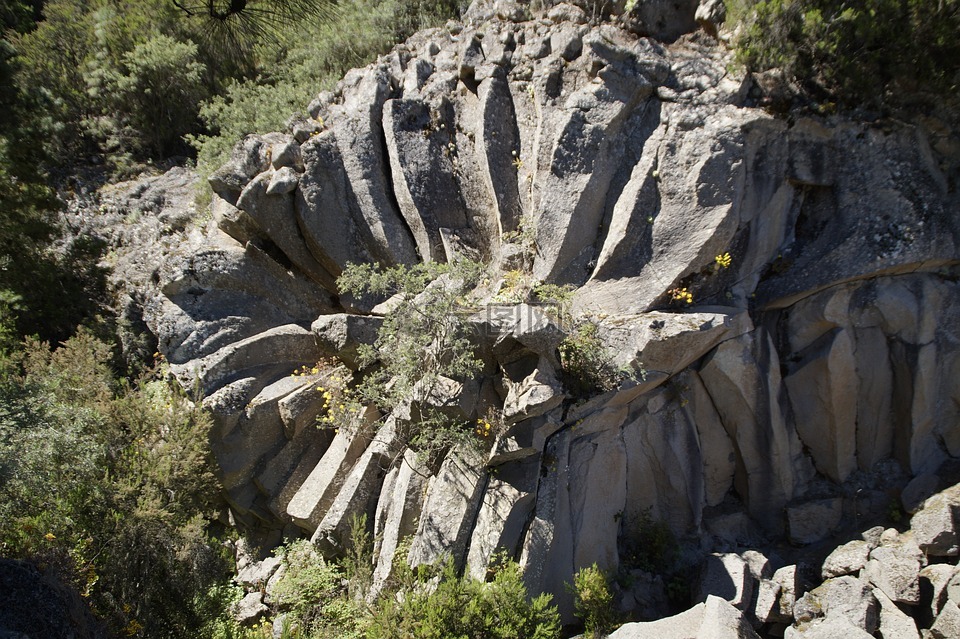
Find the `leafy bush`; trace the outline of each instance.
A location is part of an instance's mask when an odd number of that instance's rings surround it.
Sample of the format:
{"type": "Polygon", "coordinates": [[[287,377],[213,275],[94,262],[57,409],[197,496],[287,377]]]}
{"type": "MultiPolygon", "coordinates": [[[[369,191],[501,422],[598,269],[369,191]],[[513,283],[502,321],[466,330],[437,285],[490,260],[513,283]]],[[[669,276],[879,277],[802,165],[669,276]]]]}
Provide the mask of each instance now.
{"type": "MultiPolygon", "coordinates": [[[[380,269],[372,265],[348,265],[337,282],[342,292],[354,294],[401,295],[399,303],[385,318],[374,346],[361,349],[360,358],[365,365],[379,364],[370,370],[358,389],[361,398],[387,411],[416,399],[436,397],[443,378],[466,381],[479,371],[480,363],[474,355],[474,347],[468,335],[464,312],[469,309],[465,295],[479,279],[483,267],[474,262],[462,262],[454,265],[429,263],[380,269]]],[[[410,438],[411,443],[429,457],[454,445],[471,441],[472,428],[465,424],[453,423],[442,411],[430,408],[426,402],[418,401],[419,408],[410,438]]]]}
{"type": "Polygon", "coordinates": [[[0,521],[0,555],[31,559],[60,574],[83,593],[114,633],[152,637],[187,637],[223,610],[218,607],[215,585],[226,576],[229,564],[208,536],[206,515],[216,504],[212,501],[219,494],[206,445],[210,418],[160,376],[143,378],[136,387],[115,379],[110,368],[112,349],[83,331],[52,352],[45,344],[30,341],[21,352],[4,359],[0,388],[0,521]]]}
{"type": "Polygon", "coordinates": [[[614,623],[613,610],[613,596],[607,576],[598,567],[596,563],[589,567],[582,568],[575,573],[573,586],[575,613],[583,620],[586,632],[590,637],[599,638],[612,628],[614,623]]]}
{"type": "Polygon", "coordinates": [[[574,397],[583,399],[595,394],[609,391],[619,387],[621,375],[611,362],[611,356],[599,337],[597,325],[588,319],[580,322],[558,347],[562,368],[564,384],[574,397]]]}
{"type": "Polygon", "coordinates": [[[452,561],[448,560],[441,569],[438,582],[434,590],[422,585],[403,590],[395,597],[384,598],[373,614],[366,631],[367,639],[549,639],[559,637],[559,616],[555,607],[550,605],[551,595],[540,595],[529,601],[518,565],[512,562],[503,565],[488,584],[467,577],[457,578],[452,561]]]}
{"type": "Polygon", "coordinates": [[[923,92],[953,98],[960,80],[960,40],[955,36],[960,30],[960,0],[868,0],[858,3],[849,3],[842,0],[746,0],[753,12],[747,14],[746,27],[737,44],[739,59],[754,71],[781,66],[789,75],[798,79],[817,99],[836,100],[848,105],[872,107],[909,104],[923,92]]]}
{"type": "Polygon", "coordinates": [[[624,566],[630,569],[635,568],[658,574],[668,573],[674,570],[680,555],[680,546],[669,526],[663,521],[655,520],[648,509],[624,518],[621,536],[621,555],[624,566]]]}
{"type": "Polygon", "coordinates": [[[198,61],[198,48],[192,41],[180,42],[166,35],[157,35],[124,53],[117,68],[105,69],[102,73],[88,78],[89,89],[99,97],[100,115],[87,120],[89,126],[104,142],[104,148],[115,156],[138,154],[162,159],[183,148],[182,136],[197,129],[198,104],[207,96],[207,88],[204,84],[205,65],[198,61]]]}
{"type": "Polygon", "coordinates": [[[264,46],[259,49],[260,68],[257,76],[235,81],[223,92],[203,104],[199,112],[209,132],[191,139],[198,151],[198,164],[202,172],[211,172],[227,159],[234,144],[245,135],[281,130],[292,113],[305,111],[308,104],[320,91],[332,89],[347,70],[367,64],[419,29],[435,25],[455,15],[458,7],[447,0],[351,0],[329,6],[324,19],[307,21],[280,34],[281,45],[273,48],[281,54],[271,56],[264,46]]]}

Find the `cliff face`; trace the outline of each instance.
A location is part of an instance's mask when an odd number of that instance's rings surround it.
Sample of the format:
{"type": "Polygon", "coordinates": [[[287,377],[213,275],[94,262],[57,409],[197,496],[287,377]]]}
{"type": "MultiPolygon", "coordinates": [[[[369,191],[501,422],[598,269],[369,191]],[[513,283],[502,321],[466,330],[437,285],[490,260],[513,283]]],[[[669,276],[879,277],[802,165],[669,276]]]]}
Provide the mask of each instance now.
{"type": "Polygon", "coordinates": [[[247,138],[211,180],[217,224],[200,250],[173,256],[160,271],[161,294],[146,309],[161,350],[185,385],[197,380],[218,420],[211,438],[235,516],[269,544],[298,529],[335,553],[352,511],[375,515],[378,579],[388,575],[398,540],[411,535],[410,561],[427,563],[448,552],[470,573],[482,577],[497,548],[519,558],[533,591],[553,592],[569,612],[566,584],[582,566],[630,567],[625,547],[646,517],[666,522],[677,535],[699,535],[708,550],[753,543],[759,536],[805,544],[821,540],[853,516],[859,523],[886,512],[897,489],[960,455],[960,321],[958,200],[926,130],[902,124],[871,125],[838,119],[776,118],[755,106],[756,91],[720,48],[689,35],[669,46],[635,36],[612,24],[589,25],[581,10],[561,4],[546,18],[523,22],[496,17],[473,25],[421,33],[370,67],[350,72],[333,93],[320,95],[287,132],[247,138]],[[477,386],[499,392],[464,392],[462,418],[473,421],[493,406],[507,423],[485,459],[454,451],[433,470],[390,439],[320,431],[311,426],[322,410],[314,377],[291,377],[292,370],[370,339],[370,306],[340,295],[334,282],[347,263],[376,261],[383,265],[452,260],[462,255],[486,259],[495,273],[521,271],[532,280],[575,285],[574,313],[593,322],[615,366],[637,372],[634,382],[575,405],[558,379],[557,327],[536,308],[518,305],[496,321],[481,318],[498,347],[483,350],[487,373],[477,386]],[[534,252],[527,255],[517,236],[533,238],[534,252]]]}

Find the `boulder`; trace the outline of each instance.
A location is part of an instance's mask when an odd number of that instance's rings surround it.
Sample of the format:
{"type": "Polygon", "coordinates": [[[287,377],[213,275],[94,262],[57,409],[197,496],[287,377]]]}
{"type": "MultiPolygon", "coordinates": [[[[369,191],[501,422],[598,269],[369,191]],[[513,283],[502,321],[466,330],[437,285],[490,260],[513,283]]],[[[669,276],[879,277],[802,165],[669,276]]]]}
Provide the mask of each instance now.
{"type": "Polygon", "coordinates": [[[956,602],[948,601],[944,606],[926,635],[930,639],[953,639],[960,636],[960,608],[956,602]]]}
{"type": "Polygon", "coordinates": [[[873,593],[880,605],[879,632],[883,638],[890,637],[900,639],[921,639],[915,620],[906,614],[880,589],[874,589],[873,593]]]}
{"type": "Polygon", "coordinates": [[[263,602],[263,594],[258,591],[246,594],[235,606],[233,610],[234,619],[242,626],[252,626],[267,615],[269,609],[263,602]]]}
{"type": "Polygon", "coordinates": [[[743,617],[743,612],[719,597],[709,596],[705,601],[680,614],[651,622],[642,622],[625,624],[609,635],[609,639],[760,639],[758,635],[743,617]]]}
{"type": "Polygon", "coordinates": [[[504,401],[503,416],[508,422],[521,421],[544,414],[560,405],[566,395],[553,367],[546,358],[540,358],[536,368],[527,376],[517,383],[511,383],[507,378],[507,396],[504,401]]]}
{"type": "Polygon", "coordinates": [[[867,563],[871,548],[867,541],[861,540],[854,540],[836,548],[822,563],[821,575],[824,580],[834,577],[858,573],[867,563]]]}
{"type": "Polygon", "coordinates": [[[947,564],[933,564],[923,568],[919,573],[920,583],[921,605],[916,616],[922,627],[929,627],[941,610],[948,599],[947,588],[953,578],[958,572],[957,567],[947,564]]]}
{"type": "Polygon", "coordinates": [[[310,329],[316,337],[318,347],[326,354],[335,356],[352,370],[360,369],[359,352],[361,346],[372,346],[376,341],[383,322],[382,318],[371,316],[363,316],[340,313],[339,314],[323,315],[313,322],[310,329]]]}
{"type": "Polygon", "coordinates": [[[215,193],[231,205],[236,205],[241,192],[252,178],[268,168],[270,151],[273,144],[282,140],[283,136],[279,134],[272,134],[268,136],[249,135],[235,145],[228,163],[214,171],[208,179],[209,184],[215,193]]]}
{"type": "MultiPolygon", "coordinates": [[[[843,576],[827,580],[821,585],[800,597],[794,607],[794,617],[799,627],[824,619],[836,623],[842,623],[871,635],[877,630],[879,621],[879,605],[871,587],[867,582],[851,576],[843,576]]],[[[825,633],[824,628],[818,632],[825,633]]],[[[824,637],[832,635],[819,634],[824,637]]]]}
{"type": "Polygon", "coordinates": [[[753,601],[753,591],[755,580],[746,561],[740,555],[729,553],[724,554],[710,554],[703,562],[694,595],[694,601],[706,601],[711,595],[727,601],[740,610],[749,610],[753,601]]]}
{"type": "Polygon", "coordinates": [[[608,635],[608,639],[694,639],[703,623],[706,604],[700,603],[686,611],[673,616],[649,622],[626,623],[608,635]]]}
{"type": "Polygon", "coordinates": [[[259,561],[251,562],[239,571],[235,579],[237,582],[252,590],[259,590],[266,584],[281,565],[281,559],[277,557],[272,556],[259,561]]]}
{"type": "Polygon", "coordinates": [[[960,554],[960,483],[931,497],[924,502],[922,507],[911,519],[910,526],[917,544],[925,554],[933,556],[955,556],[960,554]]]}
{"type": "Polygon", "coordinates": [[[901,503],[905,511],[912,515],[919,511],[927,499],[937,493],[941,488],[941,482],[940,478],[933,474],[920,474],[915,477],[906,485],[901,493],[901,503]]]}
{"type": "Polygon", "coordinates": [[[789,627],[784,634],[784,639],[836,639],[840,638],[849,639],[864,639],[873,638],[873,635],[860,628],[843,617],[829,617],[822,619],[818,619],[812,622],[789,627]]]}
{"type": "Polygon", "coordinates": [[[925,558],[913,538],[909,531],[870,551],[869,558],[864,571],[864,577],[886,594],[893,601],[915,606],[920,600],[919,573],[925,562],[925,558]]]}

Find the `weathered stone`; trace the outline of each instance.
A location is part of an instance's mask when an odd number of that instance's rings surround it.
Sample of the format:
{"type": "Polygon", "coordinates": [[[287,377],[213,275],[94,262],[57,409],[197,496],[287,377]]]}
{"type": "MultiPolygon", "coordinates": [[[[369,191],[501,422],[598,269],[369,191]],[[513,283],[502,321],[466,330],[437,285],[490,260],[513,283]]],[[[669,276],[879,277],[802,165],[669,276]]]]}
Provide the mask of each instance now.
{"type": "Polygon", "coordinates": [[[273,143],[271,147],[271,155],[270,159],[272,167],[278,170],[287,167],[302,172],[304,167],[299,143],[293,139],[288,139],[273,143]]]}
{"type": "Polygon", "coordinates": [[[414,237],[419,253],[424,260],[444,262],[451,257],[445,253],[440,236],[440,228],[461,229],[467,227],[466,207],[461,198],[451,159],[456,146],[453,140],[453,121],[447,104],[430,105],[418,100],[388,100],[384,106],[383,122],[395,192],[403,216],[414,237]]]}
{"type": "Polygon", "coordinates": [[[471,531],[475,511],[483,494],[478,460],[461,453],[453,452],[448,455],[437,474],[429,480],[425,501],[418,529],[409,550],[408,561],[412,567],[432,563],[447,553],[462,562],[471,531]]]}
{"type": "Polygon", "coordinates": [[[213,193],[211,204],[211,212],[216,223],[222,231],[242,244],[262,235],[262,231],[254,220],[246,213],[217,195],[213,193]]]}
{"type": "Polygon", "coordinates": [[[383,321],[380,317],[352,315],[341,313],[321,316],[311,324],[311,330],[316,337],[319,348],[325,353],[336,357],[352,370],[360,369],[359,350],[362,345],[371,346],[376,342],[383,321]]]}
{"type": "Polygon", "coordinates": [[[296,524],[313,533],[338,493],[349,472],[369,443],[372,435],[367,429],[362,427],[356,430],[340,429],[324,455],[287,506],[287,512],[296,524]]]}
{"type": "Polygon", "coordinates": [[[348,74],[344,81],[355,88],[347,93],[347,98],[331,117],[330,127],[334,134],[341,155],[343,168],[349,186],[350,204],[358,213],[358,230],[364,237],[372,257],[385,265],[413,263],[417,258],[413,242],[396,207],[388,198],[387,161],[381,141],[384,129],[381,123],[383,107],[390,90],[390,79],[386,68],[378,66],[364,73],[357,71],[348,74]]]}
{"type": "Polygon", "coordinates": [[[386,481],[380,495],[375,523],[376,541],[376,563],[369,598],[374,599],[388,581],[394,572],[395,552],[401,540],[415,534],[423,503],[423,493],[427,482],[423,465],[418,463],[416,453],[408,449],[392,472],[396,475],[389,486],[386,481]]]}
{"type": "Polygon", "coordinates": [[[836,639],[840,638],[849,639],[868,639],[874,636],[852,623],[844,617],[828,617],[824,619],[817,619],[812,622],[789,627],[784,634],[784,639],[836,639]]]}
{"type": "Polygon", "coordinates": [[[654,312],[630,316],[613,315],[601,319],[597,324],[597,335],[612,355],[611,364],[617,368],[638,371],[660,371],[670,376],[684,369],[722,341],[736,337],[752,330],[753,326],[747,313],[730,309],[731,313],[686,313],[682,314],[654,312]]]}
{"type": "Polygon", "coordinates": [[[873,593],[877,600],[880,607],[879,626],[878,630],[882,637],[895,637],[899,639],[921,639],[914,620],[898,608],[894,602],[890,600],[882,590],[874,589],[873,593]]]}
{"type": "Polygon", "coordinates": [[[252,626],[267,614],[269,610],[262,600],[264,596],[258,591],[246,594],[241,601],[237,603],[233,611],[234,618],[240,625],[247,626],[252,626]]]}
{"type": "Polygon", "coordinates": [[[713,595],[729,602],[740,610],[749,610],[753,602],[753,591],[755,579],[743,558],[736,554],[709,554],[701,566],[699,578],[694,596],[694,601],[706,601],[709,596],[713,595]]]}
{"type": "Polygon", "coordinates": [[[397,454],[402,442],[395,419],[389,417],[387,422],[379,429],[340,486],[336,496],[324,513],[311,539],[325,556],[341,556],[348,547],[353,525],[356,517],[367,514],[369,523],[373,515],[385,469],[397,454]]]}
{"type": "Polygon", "coordinates": [[[760,623],[785,623],[792,620],[792,607],[787,615],[782,612],[780,604],[782,590],[781,585],[772,580],[765,579],[760,581],[755,602],[753,608],[753,614],[760,623]]]}
{"type": "Polygon", "coordinates": [[[960,483],[931,497],[924,502],[922,507],[911,519],[911,529],[918,545],[925,554],[935,556],[955,556],[960,554],[960,497],[960,483]]]}
{"type": "Polygon", "coordinates": [[[926,636],[930,639],[951,639],[960,636],[960,608],[956,602],[948,601],[944,606],[926,636]]]}
{"type": "Polygon", "coordinates": [[[317,391],[317,386],[314,380],[310,380],[310,382],[280,399],[277,404],[279,414],[283,423],[285,433],[288,439],[293,439],[307,427],[315,426],[318,418],[323,409],[324,399],[321,393],[317,391]]]}
{"type": "Polygon", "coordinates": [[[726,15],[726,8],[722,0],[700,0],[695,13],[695,19],[706,32],[716,36],[718,32],[718,26],[724,22],[726,15]]]}
{"type": "Polygon", "coordinates": [[[517,421],[528,419],[546,413],[559,405],[566,396],[553,368],[546,358],[540,358],[536,369],[518,383],[507,382],[508,393],[504,402],[503,415],[506,420],[517,421]]]}
{"type": "Polygon", "coordinates": [[[771,578],[773,582],[780,586],[779,605],[779,611],[782,616],[793,617],[793,610],[797,599],[802,593],[799,573],[795,564],[778,569],[771,578]]]}
{"type": "Polygon", "coordinates": [[[656,619],[664,617],[664,613],[669,610],[669,601],[666,587],[661,576],[638,569],[630,570],[627,580],[627,584],[621,594],[619,609],[624,616],[643,619],[656,619]]]}
{"type": "Polygon", "coordinates": [[[690,639],[695,637],[703,623],[706,603],[699,603],[686,611],[673,616],[650,622],[626,623],[609,635],[609,639],[690,639]]]}
{"type": "Polygon", "coordinates": [[[904,488],[901,494],[901,503],[905,511],[910,514],[914,514],[920,510],[926,500],[940,490],[941,486],[941,481],[936,475],[930,474],[922,474],[913,478],[904,488]]]}
{"type": "Polygon", "coordinates": [[[250,563],[246,567],[239,571],[235,579],[239,583],[251,589],[260,590],[267,582],[281,565],[281,560],[277,557],[270,556],[261,561],[250,563]]]}
{"type": "Polygon", "coordinates": [[[919,574],[921,600],[918,612],[917,619],[922,627],[929,627],[937,616],[948,599],[947,588],[952,578],[957,572],[956,567],[946,564],[932,564],[922,569],[919,574]]]}
{"type": "Polygon", "coordinates": [[[781,400],[778,356],[764,331],[722,342],[701,367],[700,376],[727,432],[735,447],[738,466],[734,481],[737,491],[743,498],[752,517],[774,531],[782,529],[781,510],[793,496],[796,486],[804,481],[808,473],[799,438],[784,418],[781,400]]]}
{"type": "Polygon", "coordinates": [[[271,195],[280,195],[292,192],[297,188],[299,181],[299,175],[292,167],[286,166],[274,172],[266,188],[266,194],[271,195]]]}
{"type": "Polygon", "coordinates": [[[652,0],[633,5],[631,11],[626,15],[630,30],[643,36],[649,36],[660,40],[671,41],[683,34],[694,31],[696,27],[695,15],[698,7],[698,0],[682,0],[678,2],[670,2],[666,0],[652,0]]]}
{"type": "Polygon", "coordinates": [[[821,574],[823,579],[858,573],[866,565],[871,549],[867,542],[862,540],[853,540],[835,549],[824,561],[822,565],[821,574]]]}
{"type": "Polygon", "coordinates": [[[825,618],[829,621],[839,619],[871,635],[877,630],[879,617],[879,605],[872,592],[871,586],[866,582],[851,576],[842,576],[825,581],[822,585],[807,593],[798,599],[794,607],[794,617],[798,625],[808,624],[818,619],[825,618]]]}
{"type": "Polygon", "coordinates": [[[214,192],[223,199],[232,205],[236,205],[241,192],[252,178],[267,169],[269,165],[269,150],[274,142],[281,140],[282,136],[275,134],[271,136],[249,135],[235,145],[228,163],[213,172],[208,181],[214,192]]]}
{"type": "Polygon", "coordinates": [[[808,544],[816,542],[830,535],[841,523],[843,512],[843,499],[838,497],[815,500],[787,507],[787,516],[789,535],[791,542],[799,544],[808,544]]]}
{"type": "Polygon", "coordinates": [[[759,637],[744,618],[742,612],[720,597],[709,596],[704,603],[700,603],[683,613],[656,621],[625,624],[609,635],[610,639],[758,639],[759,637]]]}
{"type": "Polygon", "coordinates": [[[293,198],[288,191],[277,194],[269,194],[269,188],[272,178],[270,172],[265,172],[254,178],[244,189],[237,201],[237,207],[245,211],[264,233],[290,261],[296,265],[300,271],[316,281],[328,291],[336,291],[335,279],[316,259],[309,250],[296,222],[293,198]]]}
{"type": "Polygon", "coordinates": [[[534,490],[540,466],[535,458],[532,462],[499,465],[485,487],[483,499],[472,534],[467,562],[467,572],[476,579],[485,580],[497,551],[502,551],[512,557],[520,541],[534,503],[534,490]]]}
{"type": "Polygon", "coordinates": [[[919,580],[919,572],[925,562],[923,555],[913,538],[912,534],[908,532],[870,551],[869,560],[865,568],[864,575],[868,580],[894,601],[910,605],[917,605],[920,599],[919,580]]]}
{"type": "Polygon", "coordinates": [[[844,481],[856,467],[856,403],[849,400],[857,396],[856,385],[857,376],[854,367],[854,343],[848,331],[837,331],[826,335],[824,339],[805,349],[803,359],[791,368],[783,380],[791,400],[798,434],[811,453],[818,470],[838,483],[844,481]]]}

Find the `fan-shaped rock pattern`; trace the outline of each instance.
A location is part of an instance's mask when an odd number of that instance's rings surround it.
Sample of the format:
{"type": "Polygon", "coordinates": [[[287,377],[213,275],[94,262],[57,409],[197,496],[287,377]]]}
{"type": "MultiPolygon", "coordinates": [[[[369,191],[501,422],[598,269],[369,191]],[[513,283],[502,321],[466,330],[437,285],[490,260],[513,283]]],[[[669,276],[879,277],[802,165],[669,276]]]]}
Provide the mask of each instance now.
{"type": "MultiPolygon", "coordinates": [[[[825,484],[839,509],[851,507],[844,481],[892,457],[910,475],[928,472],[960,452],[960,329],[957,200],[920,130],[904,126],[887,129],[835,119],[784,121],[748,104],[749,81],[729,71],[725,53],[689,38],[668,47],[604,24],[544,19],[517,23],[496,18],[478,25],[423,32],[372,65],[349,73],[333,93],[321,94],[288,133],[248,137],[211,180],[219,229],[203,251],[171,260],[160,272],[163,296],[148,317],[175,372],[185,384],[199,384],[218,419],[212,438],[236,518],[276,540],[285,525],[322,537],[323,548],[335,553],[345,508],[368,509],[381,539],[376,579],[386,579],[399,537],[414,535],[410,559],[427,562],[448,551],[479,576],[498,547],[521,559],[531,588],[555,593],[566,615],[572,606],[564,585],[582,565],[616,569],[632,526],[647,513],[680,533],[720,529],[710,523],[735,513],[752,519],[764,533],[811,541],[803,525],[807,501],[821,503],[825,484]],[[306,426],[322,408],[308,396],[316,377],[289,377],[344,335],[313,335],[349,321],[315,321],[324,314],[369,312],[364,302],[339,296],[334,280],[349,262],[373,261],[388,265],[476,256],[502,271],[518,268],[517,232],[535,238],[532,278],[577,286],[574,311],[595,321],[617,364],[638,373],[638,381],[574,407],[556,379],[556,339],[535,339],[520,322],[506,327],[486,353],[485,402],[460,402],[466,417],[476,419],[475,405],[510,404],[510,423],[486,461],[451,454],[438,469],[408,472],[413,458],[379,435],[371,441],[329,436],[306,426]]],[[[866,486],[859,502],[886,505],[882,489],[866,486]]]]}

